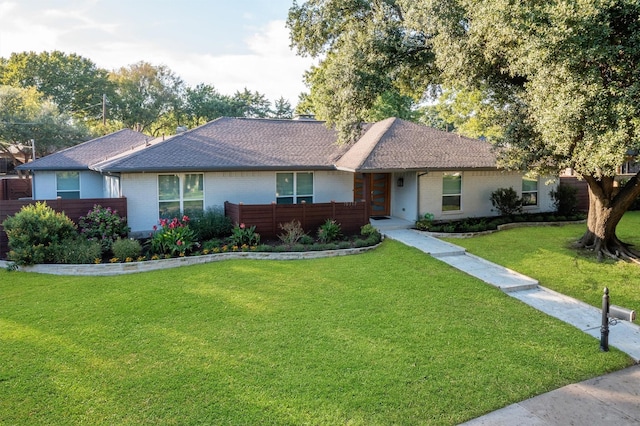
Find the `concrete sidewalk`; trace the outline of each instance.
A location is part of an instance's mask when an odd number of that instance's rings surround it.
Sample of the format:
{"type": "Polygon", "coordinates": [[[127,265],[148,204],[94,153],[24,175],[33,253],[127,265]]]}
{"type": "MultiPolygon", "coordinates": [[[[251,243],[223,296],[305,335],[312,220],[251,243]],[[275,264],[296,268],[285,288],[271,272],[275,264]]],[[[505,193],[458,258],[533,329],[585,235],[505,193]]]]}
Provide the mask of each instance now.
{"type": "MultiPolygon", "coordinates": [[[[504,408],[466,423],[464,425],[564,425],[640,425],[640,366],[636,366],[580,383],[567,386],[504,408]]],[[[467,253],[463,248],[440,240],[425,233],[407,228],[407,221],[371,221],[387,237],[419,249],[448,264],[502,290],[509,295],[537,309],[576,327],[595,338],[600,339],[601,310],[585,303],[540,286],[536,280],[467,253]]],[[[628,353],[637,363],[640,359],[640,326],[622,321],[610,326],[609,345],[628,353]]],[[[598,340],[594,340],[594,348],[598,347],[598,340]]]]}

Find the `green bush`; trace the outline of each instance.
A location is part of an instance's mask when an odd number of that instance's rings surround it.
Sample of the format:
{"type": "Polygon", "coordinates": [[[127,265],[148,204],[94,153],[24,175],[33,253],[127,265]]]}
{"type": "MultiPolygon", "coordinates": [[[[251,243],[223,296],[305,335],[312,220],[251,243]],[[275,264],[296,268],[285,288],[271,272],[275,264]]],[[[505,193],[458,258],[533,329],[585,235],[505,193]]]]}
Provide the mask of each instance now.
{"type": "Polygon", "coordinates": [[[113,243],[119,238],[126,238],[130,229],[127,225],[127,219],[119,216],[117,210],[113,210],[109,207],[105,208],[97,204],[84,216],[80,217],[78,224],[79,231],[85,238],[99,242],[101,245],[103,253],[108,253],[111,249],[113,243]]]}
{"type": "Polygon", "coordinates": [[[214,239],[224,238],[230,235],[233,227],[231,219],[225,216],[224,211],[220,208],[210,207],[203,211],[190,211],[188,215],[190,219],[189,226],[194,232],[195,236],[198,241],[204,241],[214,239]]]}
{"type": "Polygon", "coordinates": [[[78,236],[50,245],[50,251],[53,263],[62,264],[90,264],[101,260],[102,252],[102,246],[98,241],[88,240],[82,236],[78,236]]]}
{"type": "Polygon", "coordinates": [[[118,239],[114,242],[112,246],[112,250],[114,257],[121,260],[132,259],[137,259],[141,255],[142,251],[142,247],[139,241],[133,239],[126,238],[122,239],[118,239]]]}
{"type": "Polygon", "coordinates": [[[319,227],[317,235],[318,239],[321,243],[329,243],[335,241],[339,239],[341,235],[341,225],[332,219],[327,219],[324,224],[319,227]]]}
{"type": "Polygon", "coordinates": [[[9,254],[9,259],[19,265],[28,265],[40,263],[54,263],[52,249],[55,245],[78,235],[75,224],[63,213],[57,213],[44,202],[37,203],[25,206],[16,214],[7,218],[2,224],[8,238],[9,254]]]}
{"type": "Polygon", "coordinates": [[[257,246],[260,241],[260,235],[257,233],[255,231],[256,226],[247,227],[244,223],[242,223],[233,227],[231,236],[229,238],[229,244],[240,247],[244,245],[249,246],[257,246]]]}
{"type": "Polygon", "coordinates": [[[154,232],[151,237],[151,251],[156,254],[175,255],[184,255],[196,245],[195,234],[188,226],[189,218],[185,215],[182,219],[174,218],[170,221],[167,219],[160,219],[160,228],[154,225],[154,232]]]}
{"type": "Polygon", "coordinates": [[[499,210],[502,215],[507,216],[522,212],[523,201],[512,187],[508,188],[499,188],[495,191],[491,193],[490,199],[493,206],[499,210]]]}
{"type": "Polygon", "coordinates": [[[569,216],[576,213],[578,204],[577,195],[578,190],[575,187],[561,183],[556,190],[550,191],[550,196],[552,197],[556,211],[560,215],[565,216],[569,216]]]}

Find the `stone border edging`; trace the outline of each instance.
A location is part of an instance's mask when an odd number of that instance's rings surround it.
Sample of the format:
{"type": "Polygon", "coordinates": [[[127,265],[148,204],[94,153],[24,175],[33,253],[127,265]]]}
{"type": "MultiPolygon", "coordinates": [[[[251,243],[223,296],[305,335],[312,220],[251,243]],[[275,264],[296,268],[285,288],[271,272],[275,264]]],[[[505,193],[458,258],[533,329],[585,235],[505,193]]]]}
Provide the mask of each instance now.
{"type": "MultiPolygon", "coordinates": [[[[17,271],[31,272],[54,275],[85,276],[110,276],[152,271],[165,269],[235,259],[282,260],[294,260],[324,258],[360,254],[377,248],[381,243],[372,246],[357,248],[316,251],[292,252],[232,252],[154,260],[138,262],[119,263],[81,264],[41,264],[17,267],[17,271]]],[[[0,267],[5,269],[13,263],[0,260],[0,267]]]]}
{"type": "Polygon", "coordinates": [[[425,231],[420,231],[435,237],[447,238],[470,238],[475,236],[488,235],[500,231],[523,227],[555,226],[560,226],[570,224],[577,224],[586,223],[586,219],[577,221],[543,222],[514,222],[501,225],[498,225],[497,230],[492,230],[476,232],[456,233],[431,232],[425,231]]]}

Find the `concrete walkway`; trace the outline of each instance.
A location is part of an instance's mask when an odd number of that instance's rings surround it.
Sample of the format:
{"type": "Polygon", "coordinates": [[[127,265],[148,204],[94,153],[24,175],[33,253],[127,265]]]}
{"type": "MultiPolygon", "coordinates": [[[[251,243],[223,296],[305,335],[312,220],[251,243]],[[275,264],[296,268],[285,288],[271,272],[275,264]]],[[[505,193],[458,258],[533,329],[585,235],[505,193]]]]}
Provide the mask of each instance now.
{"type": "MultiPolygon", "coordinates": [[[[466,423],[465,425],[632,425],[640,425],[640,365],[559,389],[507,407],[466,423]]],[[[467,253],[464,248],[442,241],[423,232],[407,229],[413,224],[395,219],[371,221],[387,237],[416,248],[503,291],[509,295],[537,309],[576,327],[595,338],[593,347],[598,348],[600,336],[601,310],[585,303],[540,286],[536,280],[467,253]]],[[[610,326],[609,345],[625,352],[638,363],[640,359],[640,326],[622,321],[610,326]]]]}

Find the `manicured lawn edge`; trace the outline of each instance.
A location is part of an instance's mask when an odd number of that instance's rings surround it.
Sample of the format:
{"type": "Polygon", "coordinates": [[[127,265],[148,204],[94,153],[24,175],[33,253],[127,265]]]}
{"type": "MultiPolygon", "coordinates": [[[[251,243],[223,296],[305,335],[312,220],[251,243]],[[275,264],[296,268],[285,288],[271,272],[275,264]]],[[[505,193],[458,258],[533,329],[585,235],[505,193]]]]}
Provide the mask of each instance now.
{"type": "MultiPolygon", "coordinates": [[[[17,271],[41,273],[55,275],[89,276],[108,276],[146,272],[164,269],[235,259],[292,260],[324,258],[360,254],[376,248],[381,244],[357,248],[316,251],[292,252],[231,252],[194,256],[189,256],[166,259],[151,260],[139,262],[113,263],[89,264],[42,264],[14,267],[17,271]]],[[[11,268],[12,262],[0,261],[0,267],[11,268]]]]}

